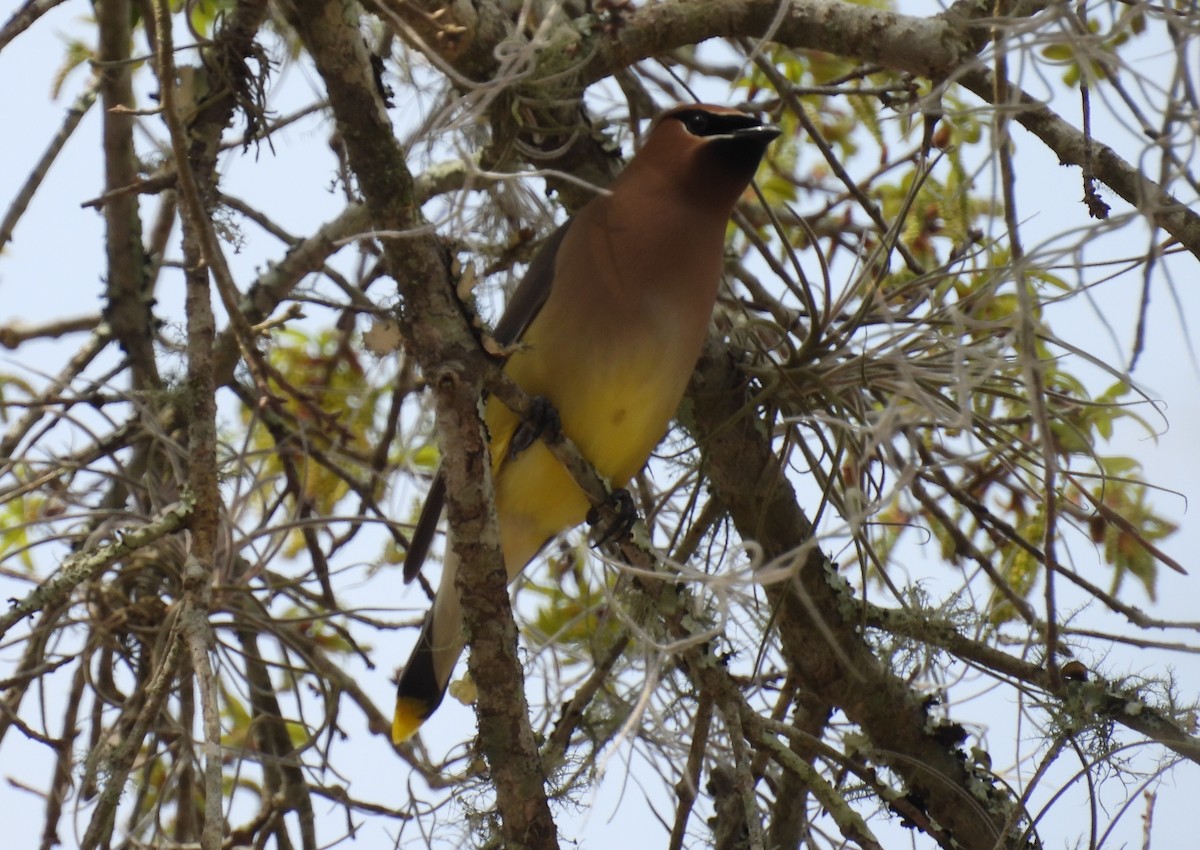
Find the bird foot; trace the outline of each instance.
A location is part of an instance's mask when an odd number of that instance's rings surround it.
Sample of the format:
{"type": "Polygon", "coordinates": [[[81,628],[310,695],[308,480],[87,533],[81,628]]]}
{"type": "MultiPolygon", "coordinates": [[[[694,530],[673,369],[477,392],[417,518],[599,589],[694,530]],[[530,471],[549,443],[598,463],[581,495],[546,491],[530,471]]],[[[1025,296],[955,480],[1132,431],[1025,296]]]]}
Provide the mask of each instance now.
{"type": "Polygon", "coordinates": [[[531,446],[538,439],[544,437],[552,441],[557,439],[561,434],[561,421],[556,410],[545,396],[532,396],[528,413],[518,425],[509,443],[508,457],[511,461],[531,446]]]}
{"type": "Polygon", "coordinates": [[[594,539],[593,548],[597,548],[615,540],[622,539],[628,535],[639,518],[631,494],[625,488],[619,488],[612,491],[602,505],[591,507],[586,516],[587,523],[597,527],[603,520],[603,508],[609,508],[615,515],[613,521],[605,528],[595,528],[593,532],[594,539]]]}

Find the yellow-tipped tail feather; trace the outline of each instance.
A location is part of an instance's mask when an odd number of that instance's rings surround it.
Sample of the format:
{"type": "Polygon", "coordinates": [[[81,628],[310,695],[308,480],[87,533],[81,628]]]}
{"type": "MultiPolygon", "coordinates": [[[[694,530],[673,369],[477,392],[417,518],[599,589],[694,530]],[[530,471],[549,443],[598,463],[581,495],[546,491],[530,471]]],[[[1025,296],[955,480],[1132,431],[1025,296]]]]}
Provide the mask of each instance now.
{"type": "Polygon", "coordinates": [[[416,732],[431,713],[431,708],[427,702],[419,698],[402,696],[397,698],[392,729],[392,739],[395,744],[401,744],[407,742],[416,732]]]}
{"type": "Polygon", "coordinates": [[[455,643],[448,650],[449,658],[440,665],[446,669],[446,673],[441,675],[437,672],[438,660],[433,641],[435,608],[427,616],[413,653],[398,678],[396,703],[392,731],[393,742],[397,744],[403,743],[412,737],[423,723],[437,709],[443,698],[450,673],[461,649],[461,644],[455,643]]]}

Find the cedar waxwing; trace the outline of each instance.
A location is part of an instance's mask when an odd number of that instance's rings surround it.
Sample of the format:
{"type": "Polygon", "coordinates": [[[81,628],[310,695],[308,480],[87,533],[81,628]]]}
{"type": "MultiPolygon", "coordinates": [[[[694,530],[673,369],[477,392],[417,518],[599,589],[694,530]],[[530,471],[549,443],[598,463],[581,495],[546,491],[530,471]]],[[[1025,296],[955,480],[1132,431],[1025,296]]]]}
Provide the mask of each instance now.
{"type": "MultiPolygon", "coordinates": [[[[726,229],[735,204],[749,184],[768,145],[781,130],[731,108],[691,104],[668,110],[656,119],[642,147],[604,195],[597,196],[547,239],[513,296],[493,335],[501,345],[521,344],[508,358],[504,371],[530,395],[545,397],[556,411],[563,432],[614,488],[622,488],[638,472],[663,436],[679,404],[704,342],[721,278],[726,229]]],[[[584,494],[540,440],[514,453],[509,448],[520,419],[495,398],[487,399],[484,415],[490,443],[501,546],[511,582],[550,539],[582,522],[590,506],[584,494]]],[[[448,546],[438,594],[399,681],[392,739],[405,742],[440,704],[464,645],[459,598],[453,583],[457,564],[448,546]]],[[[404,564],[406,582],[418,573],[442,510],[444,483],[436,477],[404,564]]]]}

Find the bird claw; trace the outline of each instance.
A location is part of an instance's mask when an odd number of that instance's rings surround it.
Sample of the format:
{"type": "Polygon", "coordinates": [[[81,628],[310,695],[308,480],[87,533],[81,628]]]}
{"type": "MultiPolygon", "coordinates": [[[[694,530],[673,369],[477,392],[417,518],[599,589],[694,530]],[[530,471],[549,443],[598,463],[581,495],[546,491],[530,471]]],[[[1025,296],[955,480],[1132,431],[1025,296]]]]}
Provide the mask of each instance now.
{"type": "Polygon", "coordinates": [[[521,421],[514,432],[509,444],[508,457],[510,461],[532,446],[535,441],[544,436],[550,440],[555,440],[561,435],[561,421],[556,410],[545,396],[532,396],[528,413],[521,421]]]}
{"type": "Polygon", "coordinates": [[[591,507],[586,516],[587,523],[595,527],[603,520],[602,507],[609,507],[616,515],[612,523],[603,529],[595,529],[596,540],[591,544],[593,548],[598,548],[610,542],[624,538],[629,534],[639,517],[631,495],[627,489],[619,488],[612,491],[602,505],[591,507]]]}

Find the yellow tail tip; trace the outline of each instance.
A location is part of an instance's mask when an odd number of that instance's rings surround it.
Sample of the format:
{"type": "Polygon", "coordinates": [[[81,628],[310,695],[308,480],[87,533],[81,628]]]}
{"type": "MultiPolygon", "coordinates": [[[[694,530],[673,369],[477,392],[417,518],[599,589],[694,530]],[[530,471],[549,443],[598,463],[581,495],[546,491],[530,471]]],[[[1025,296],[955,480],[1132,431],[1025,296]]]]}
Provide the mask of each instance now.
{"type": "Polygon", "coordinates": [[[417,731],[430,714],[430,708],[427,702],[421,699],[413,697],[397,697],[392,729],[392,739],[394,744],[401,744],[407,742],[417,731]]]}

